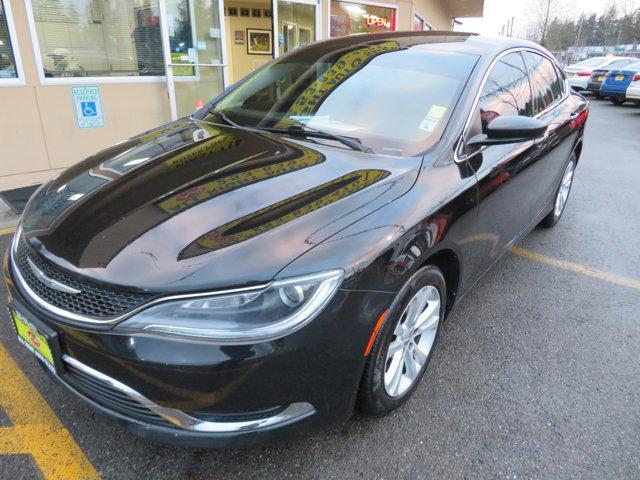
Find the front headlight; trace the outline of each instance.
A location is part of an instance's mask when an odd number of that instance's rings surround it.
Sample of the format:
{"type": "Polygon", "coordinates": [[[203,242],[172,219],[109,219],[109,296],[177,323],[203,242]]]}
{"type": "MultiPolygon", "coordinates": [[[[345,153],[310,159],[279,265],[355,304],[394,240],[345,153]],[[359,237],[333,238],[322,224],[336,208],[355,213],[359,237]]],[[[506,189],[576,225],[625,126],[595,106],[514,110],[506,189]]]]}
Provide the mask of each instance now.
{"type": "Polygon", "coordinates": [[[195,296],[164,302],[143,310],[115,326],[113,332],[124,333],[143,333],[202,340],[215,343],[234,344],[245,344],[273,340],[289,334],[301,328],[313,319],[326,305],[334,295],[343,277],[343,270],[336,270],[317,274],[276,281],[261,289],[249,290],[228,294],[208,294],[204,296],[195,296]]]}

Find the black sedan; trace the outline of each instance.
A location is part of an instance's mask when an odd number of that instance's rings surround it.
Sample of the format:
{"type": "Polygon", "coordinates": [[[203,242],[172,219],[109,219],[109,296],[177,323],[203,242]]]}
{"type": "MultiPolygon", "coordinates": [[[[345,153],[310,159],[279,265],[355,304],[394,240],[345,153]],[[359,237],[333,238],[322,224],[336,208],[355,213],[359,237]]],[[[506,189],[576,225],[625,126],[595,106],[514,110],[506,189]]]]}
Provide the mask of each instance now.
{"type": "Polygon", "coordinates": [[[140,435],[177,443],[210,446],[235,446],[344,423],[356,409],[381,416],[402,405],[417,387],[430,360],[443,320],[454,306],[513,243],[537,225],[554,226],[563,213],[580,156],[588,106],[583,98],[569,89],[563,71],[547,51],[532,43],[449,32],[414,32],[354,36],[321,42],[292,52],[263,67],[194,114],[111,147],[79,163],[40,188],[30,200],[3,269],[10,294],[10,315],[19,339],[61,384],[100,412],[122,421],[140,435]]]}

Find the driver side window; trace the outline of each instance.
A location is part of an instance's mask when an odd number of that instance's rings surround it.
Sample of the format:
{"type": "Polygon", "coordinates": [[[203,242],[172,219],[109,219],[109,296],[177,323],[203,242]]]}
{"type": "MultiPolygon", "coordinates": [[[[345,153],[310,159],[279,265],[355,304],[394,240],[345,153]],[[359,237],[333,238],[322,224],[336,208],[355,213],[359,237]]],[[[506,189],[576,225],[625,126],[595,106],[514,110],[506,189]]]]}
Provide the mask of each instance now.
{"type": "Polygon", "coordinates": [[[486,134],[486,128],[489,123],[498,116],[511,115],[533,116],[532,97],[527,72],[521,53],[515,52],[504,56],[494,67],[489,75],[480,95],[478,106],[480,113],[482,132],[486,134]]]}

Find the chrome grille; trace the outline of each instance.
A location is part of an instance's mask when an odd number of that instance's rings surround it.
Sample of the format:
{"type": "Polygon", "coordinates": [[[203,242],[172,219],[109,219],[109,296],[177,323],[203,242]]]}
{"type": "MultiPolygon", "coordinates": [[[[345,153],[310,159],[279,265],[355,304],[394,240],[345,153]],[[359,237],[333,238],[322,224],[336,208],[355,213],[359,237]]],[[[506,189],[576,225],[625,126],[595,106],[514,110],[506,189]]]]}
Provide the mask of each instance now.
{"type": "Polygon", "coordinates": [[[164,426],[173,426],[170,422],[135,400],[108,384],[82,371],[70,364],[65,363],[66,370],[61,379],[79,393],[103,407],[127,417],[142,421],[147,423],[164,426]]]}
{"type": "Polygon", "coordinates": [[[97,319],[103,318],[107,320],[124,314],[145,303],[156,296],[152,294],[112,288],[74,276],[52,265],[30,250],[23,239],[19,239],[14,261],[28,287],[41,299],[47,303],[68,312],[97,319]],[[75,289],[80,290],[79,294],[66,293],[49,287],[40,281],[34,274],[28,264],[27,259],[29,259],[47,276],[75,289]]]}

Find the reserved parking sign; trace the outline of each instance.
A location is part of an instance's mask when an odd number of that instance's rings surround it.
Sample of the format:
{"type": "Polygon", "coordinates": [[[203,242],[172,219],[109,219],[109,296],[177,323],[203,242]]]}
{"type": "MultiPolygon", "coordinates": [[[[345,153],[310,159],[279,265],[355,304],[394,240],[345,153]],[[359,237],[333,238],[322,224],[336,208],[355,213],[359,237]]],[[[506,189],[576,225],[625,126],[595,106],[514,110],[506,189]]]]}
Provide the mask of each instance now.
{"type": "Polygon", "coordinates": [[[79,128],[89,128],[104,127],[105,124],[99,89],[99,86],[77,86],[72,88],[72,94],[77,123],[79,128]]]}

